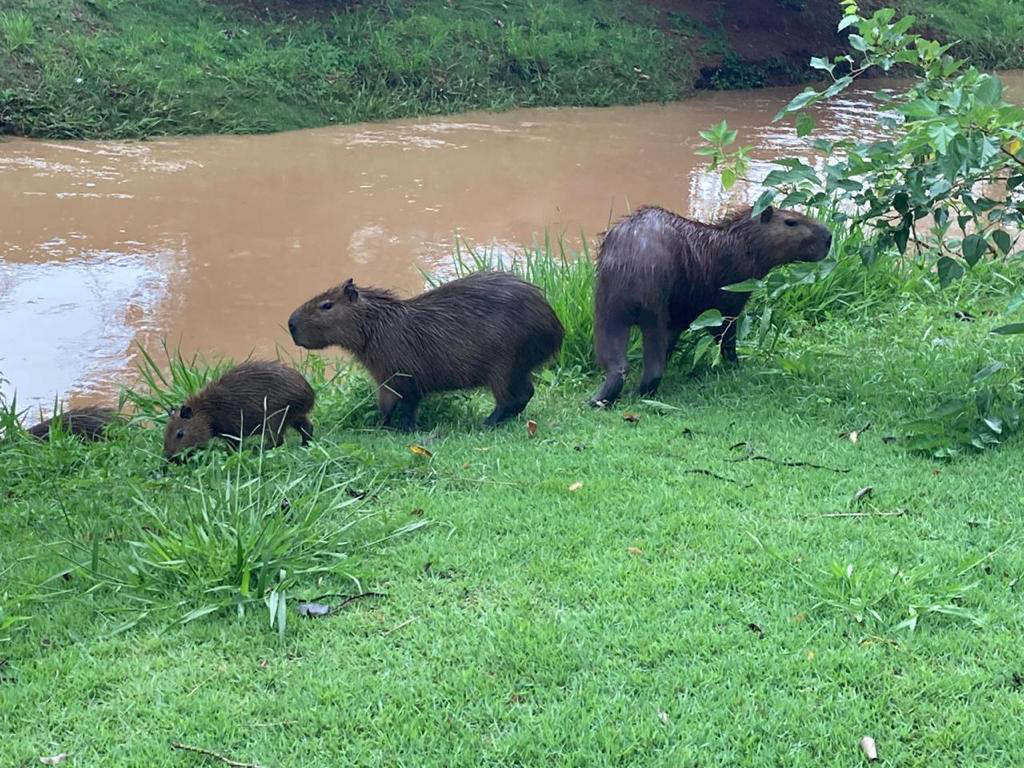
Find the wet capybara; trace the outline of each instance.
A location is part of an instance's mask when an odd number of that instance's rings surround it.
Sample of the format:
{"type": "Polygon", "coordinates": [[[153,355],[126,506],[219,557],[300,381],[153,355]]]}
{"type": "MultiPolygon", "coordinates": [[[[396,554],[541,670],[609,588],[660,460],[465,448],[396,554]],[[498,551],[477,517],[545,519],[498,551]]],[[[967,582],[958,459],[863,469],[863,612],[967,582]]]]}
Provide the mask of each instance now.
{"type": "Polygon", "coordinates": [[[61,430],[75,436],[88,440],[97,440],[102,437],[106,427],[118,419],[118,413],[115,409],[101,406],[89,406],[79,408],[69,409],[39,423],[27,430],[29,434],[41,440],[45,441],[49,439],[51,427],[58,423],[61,430]]]}
{"type": "Polygon", "coordinates": [[[334,344],[350,351],[379,384],[378,402],[382,423],[386,425],[397,409],[399,430],[410,431],[415,428],[417,407],[425,394],[487,386],[494,393],[495,407],[484,423],[492,427],[520,413],[533,396],[532,372],[559,353],[564,333],[561,323],[539,288],[508,273],[485,271],[459,278],[405,301],[389,291],[355,286],[351,278],[308,301],[292,313],[288,327],[297,346],[318,350],[334,344]]]}
{"type": "Polygon", "coordinates": [[[608,375],[591,404],[611,403],[619,397],[627,370],[627,351],[631,326],[640,326],[643,335],[644,369],[638,392],[647,395],[657,391],[668,360],[680,336],[701,313],[716,308],[727,321],[712,331],[726,359],[736,361],[736,320],[750,294],[720,290],[723,286],[765,276],[772,268],[789,262],[822,260],[831,248],[832,235],[819,221],[793,211],[769,207],[753,218],[749,207],[737,210],[712,225],[694,221],[658,207],[644,207],[616,223],[604,236],[598,255],[595,294],[595,349],[598,363],[608,375]]]}
{"type": "Polygon", "coordinates": [[[300,373],[280,363],[252,361],[241,364],[231,369],[189,399],[178,409],[171,412],[164,435],[164,453],[166,458],[173,459],[186,450],[203,446],[216,436],[238,443],[244,437],[262,433],[265,445],[279,446],[287,427],[293,427],[301,434],[303,445],[313,437],[313,427],[307,415],[314,405],[315,395],[310,385],[300,373]]]}

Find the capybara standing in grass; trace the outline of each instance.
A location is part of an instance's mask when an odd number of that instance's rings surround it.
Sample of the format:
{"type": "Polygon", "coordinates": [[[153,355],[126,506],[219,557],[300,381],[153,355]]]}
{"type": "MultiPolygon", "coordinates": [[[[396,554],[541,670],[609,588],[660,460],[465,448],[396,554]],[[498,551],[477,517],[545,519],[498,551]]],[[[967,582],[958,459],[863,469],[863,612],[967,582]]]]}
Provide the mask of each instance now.
{"type": "Polygon", "coordinates": [[[164,451],[166,458],[173,459],[184,451],[206,445],[212,438],[219,437],[238,442],[242,437],[263,434],[265,445],[276,446],[283,442],[285,429],[292,426],[301,434],[303,445],[313,437],[313,427],[307,415],[314,405],[315,394],[306,379],[298,372],[280,363],[252,361],[241,364],[229,370],[171,413],[165,430],[164,451]]]}
{"type": "Polygon", "coordinates": [[[591,404],[611,403],[619,397],[627,370],[627,351],[631,326],[640,326],[643,338],[643,374],[637,392],[648,395],[657,391],[668,360],[680,336],[701,313],[716,308],[727,321],[712,331],[726,359],[736,360],[736,320],[750,294],[720,290],[723,286],[765,276],[772,268],[789,262],[822,260],[831,248],[832,234],[818,221],[793,211],[769,207],[753,218],[749,207],[738,210],[712,225],[694,221],[658,207],[644,207],[616,223],[604,236],[598,255],[595,294],[595,349],[598,363],[608,375],[591,404]]]}
{"type": "Polygon", "coordinates": [[[59,428],[72,435],[88,440],[97,440],[101,438],[106,428],[118,418],[117,411],[112,408],[97,406],[89,406],[79,408],[69,409],[39,423],[27,430],[29,434],[41,440],[45,441],[49,439],[51,428],[59,424],[59,428]]]}
{"type": "Polygon", "coordinates": [[[379,384],[378,405],[384,425],[397,409],[399,430],[414,430],[419,401],[428,393],[489,386],[495,396],[495,407],[484,423],[492,427],[520,413],[533,396],[532,372],[560,351],[564,330],[553,310],[537,287],[507,273],[486,271],[467,275],[404,301],[389,291],[357,287],[350,279],[304,303],[289,318],[289,329],[296,344],[311,350],[336,345],[349,350],[379,384]]]}

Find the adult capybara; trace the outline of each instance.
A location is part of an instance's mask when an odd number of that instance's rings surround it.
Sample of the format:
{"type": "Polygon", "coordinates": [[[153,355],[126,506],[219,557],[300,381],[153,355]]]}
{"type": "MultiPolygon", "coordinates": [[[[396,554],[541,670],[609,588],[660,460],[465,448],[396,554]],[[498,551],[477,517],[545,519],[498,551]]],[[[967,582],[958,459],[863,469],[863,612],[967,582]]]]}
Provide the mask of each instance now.
{"type": "Polygon", "coordinates": [[[178,409],[171,412],[164,435],[164,455],[171,460],[184,451],[206,445],[213,437],[220,437],[239,443],[241,438],[262,433],[265,445],[279,446],[287,427],[293,427],[301,434],[303,445],[313,437],[313,427],[307,415],[314,405],[315,394],[306,379],[298,372],[280,363],[252,361],[241,364],[231,369],[189,399],[178,409]]]}
{"type": "Polygon", "coordinates": [[[312,350],[337,345],[350,351],[379,384],[378,404],[383,424],[387,424],[397,407],[399,430],[408,431],[415,429],[418,403],[428,393],[489,386],[495,397],[495,407],[484,423],[492,427],[520,413],[533,396],[532,372],[559,352],[564,332],[561,323],[539,289],[508,273],[483,271],[450,282],[405,301],[387,290],[357,287],[350,279],[310,300],[294,311],[289,320],[289,329],[296,344],[312,350]]]}
{"type": "Polygon", "coordinates": [[[644,207],[616,223],[604,236],[598,255],[595,294],[595,349],[598,363],[607,373],[604,384],[591,402],[597,404],[613,402],[620,395],[627,370],[627,351],[631,326],[640,326],[643,335],[644,367],[638,393],[651,394],[657,390],[668,360],[680,336],[701,313],[716,308],[728,322],[712,330],[725,358],[736,360],[736,319],[750,294],[720,290],[724,286],[765,275],[775,266],[796,261],[818,261],[828,255],[833,235],[818,221],[793,211],[769,207],[753,218],[750,208],[739,209],[712,225],[694,221],[658,207],[644,207]]]}
{"type": "Polygon", "coordinates": [[[45,441],[49,439],[51,427],[58,424],[61,430],[75,436],[88,440],[97,440],[101,438],[107,426],[117,420],[118,414],[116,410],[112,408],[97,406],[88,406],[79,408],[69,409],[39,423],[27,430],[29,434],[41,440],[45,441]]]}

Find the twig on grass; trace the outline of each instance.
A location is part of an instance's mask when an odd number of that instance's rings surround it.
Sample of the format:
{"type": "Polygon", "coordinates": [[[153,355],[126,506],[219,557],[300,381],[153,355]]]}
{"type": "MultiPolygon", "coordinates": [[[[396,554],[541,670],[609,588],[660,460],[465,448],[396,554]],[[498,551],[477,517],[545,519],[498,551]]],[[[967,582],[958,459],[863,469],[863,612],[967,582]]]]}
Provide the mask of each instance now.
{"type": "Polygon", "coordinates": [[[199,747],[183,744],[179,742],[171,742],[172,748],[195,753],[216,759],[234,768],[261,768],[257,763],[249,763],[236,761],[226,756],[211,750],[199,747]]]}

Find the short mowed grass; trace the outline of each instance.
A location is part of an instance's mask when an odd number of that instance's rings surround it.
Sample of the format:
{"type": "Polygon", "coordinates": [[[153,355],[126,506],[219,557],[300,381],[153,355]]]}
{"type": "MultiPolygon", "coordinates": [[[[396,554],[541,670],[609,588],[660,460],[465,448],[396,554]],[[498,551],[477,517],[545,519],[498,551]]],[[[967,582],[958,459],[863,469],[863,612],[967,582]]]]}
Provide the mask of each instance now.
{"type": "Polygon", "coordinates": [[[1022,608],[1024,480],[1020,438],[946,462],[908,451],[898,442],[905,424],[970,385],[972,375],[993,359],[1018,378],[1024,357],[1021,341],[990,335],[1006,297],[969,279],[946,292],[931,291],[926,272],[915,281],[890,282],[884,302],[835,304],[812,320],[796,318],[771,353],[751,347],[738,367],[673,366],[655,402],[629,399],[611,410],[592,410],[583,403],[599,383],[591,371],[567,364],[546,376],[523,419],[493,432],[479,427],[489,405],[484,394],[435,397],[423,409],[420,432],[410,437],[373,428],[372,388],[362,375],[306,366],[318,390],[317,441],[266,452],[211,449],[183,466],[164,466],[158,430],[131,424],[96,446],[58,437],[47,446],[14,439],[1,446],[0,727],[4,765],[33,766],[39,756],[67,752],[69,765],[172,766],[215,764],[171,746],[176,741],[258,765],[860,766],[862,736],[875,738],[883,766],[1019,766],[1024,760],[1024,612],[1022,608]],[[287,586],[287,631],[271,626],[263,593],[187,622],[190,613],[224,595],[208,585],[231,585],[235,545],[267,520],[303,521],[312,510],[321,513],[309,533],[283,534],[282,561],[295,564],[287,586]],[[180,570],[143,546],[141,561],[127,557],[134,544],[207,530],[210,545],[196,544],[180,570]],[[304,597],[335,606],[327,618],[300,618],[295,605],[304,597]]]}

